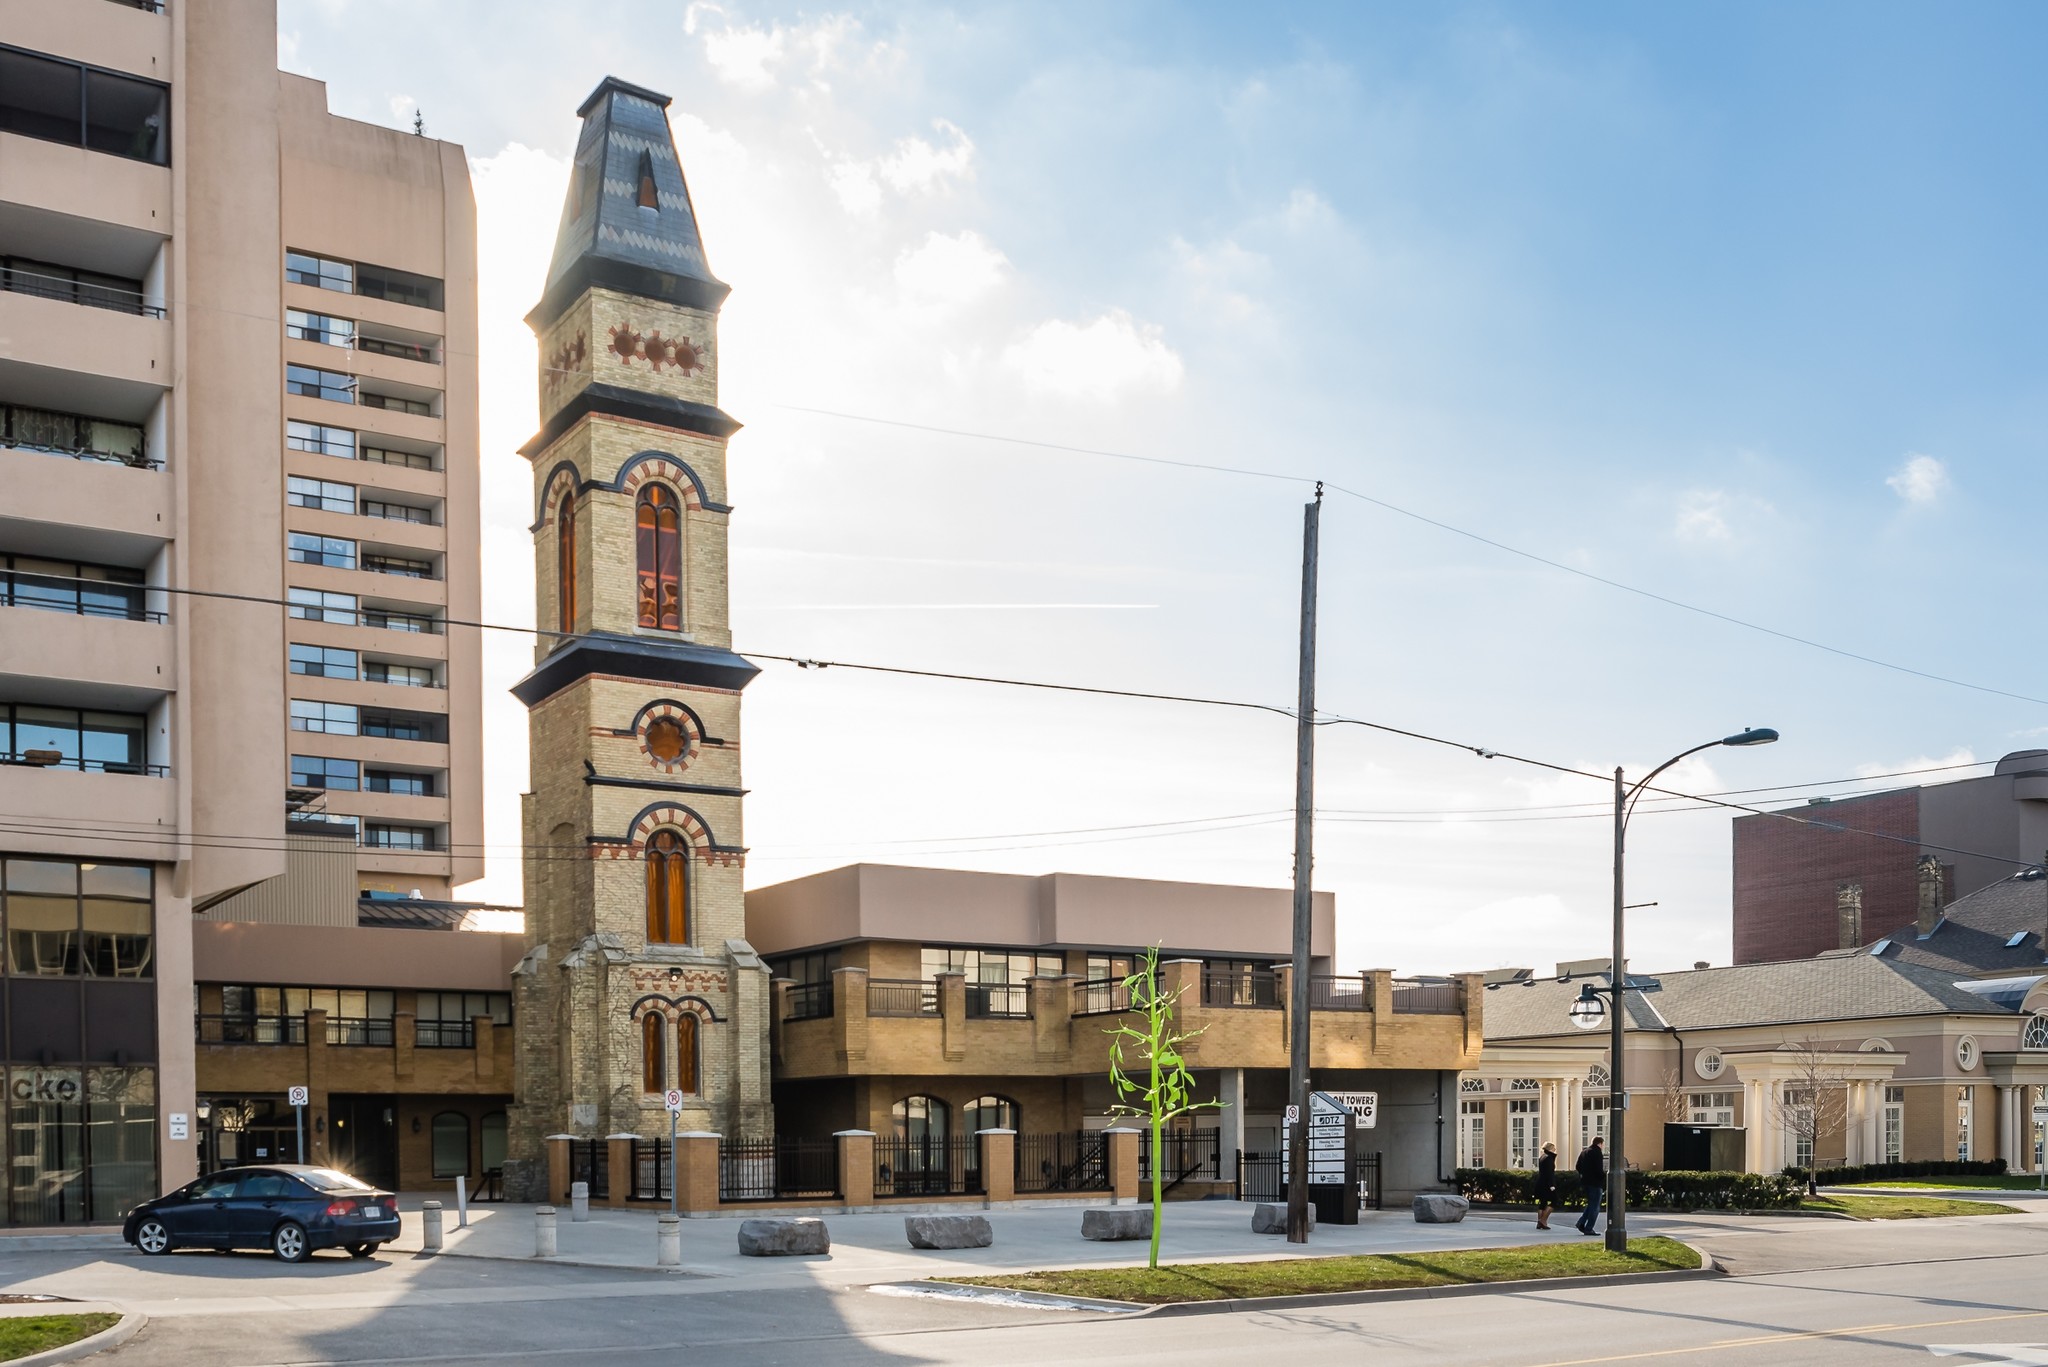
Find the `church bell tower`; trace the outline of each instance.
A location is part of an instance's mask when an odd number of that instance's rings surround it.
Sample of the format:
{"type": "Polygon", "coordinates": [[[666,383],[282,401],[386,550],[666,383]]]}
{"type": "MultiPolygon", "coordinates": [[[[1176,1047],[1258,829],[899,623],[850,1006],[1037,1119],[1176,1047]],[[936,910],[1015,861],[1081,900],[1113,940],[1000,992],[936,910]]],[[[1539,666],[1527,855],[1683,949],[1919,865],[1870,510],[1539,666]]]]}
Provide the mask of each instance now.
{"type": "Polygon", "coordinates": [[[739,426],[717,406],[717,317],[729,289],[711,274],[665,111],[669,97],[608,77],[579,109],[583,125],[544,296],[526,320],[539,338],[540,431],[521,449],[533,468],[538,636],[535,667],[512,690],[530,711],[530,790],[524,797],[526,952],[515,974],[518,1103],[512,1118],[508,1182],[545,1185],[544,1136],[668,1135],[665,1093],[683,1094],[681,1128],[750,1139],[771,1136],[767,970],[744,938],[740,692],[759,670],[731,649],[727,585],[727,441],[739,426]]]}

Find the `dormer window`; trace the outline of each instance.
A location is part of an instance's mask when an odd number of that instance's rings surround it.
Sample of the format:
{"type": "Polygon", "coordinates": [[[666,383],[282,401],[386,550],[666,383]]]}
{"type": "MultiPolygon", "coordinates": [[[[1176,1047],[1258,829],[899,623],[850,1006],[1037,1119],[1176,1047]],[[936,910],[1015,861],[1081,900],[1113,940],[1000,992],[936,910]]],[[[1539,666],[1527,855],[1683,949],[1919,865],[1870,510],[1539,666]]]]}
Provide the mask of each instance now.
{"type": "Polygon", "coordinates": [[[639,165],[637,203],[640,208],[658,211],[660,206],[654,175],[653,162],[650,152],[642,151],[639,165]]]}

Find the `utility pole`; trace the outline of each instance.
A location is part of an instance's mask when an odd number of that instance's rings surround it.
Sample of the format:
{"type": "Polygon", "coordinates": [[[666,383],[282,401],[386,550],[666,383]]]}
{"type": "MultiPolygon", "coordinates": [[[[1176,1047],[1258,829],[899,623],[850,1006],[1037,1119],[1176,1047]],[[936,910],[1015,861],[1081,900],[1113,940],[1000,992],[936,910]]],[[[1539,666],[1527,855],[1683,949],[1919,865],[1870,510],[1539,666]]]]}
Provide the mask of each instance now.
{"type": "Polygon", "coordinates": [[[1312,924],[1312,867],[1314,699],[1319,520],[1323,486],[1317,482],[1315,501],[1305,506],[1297,730],[1294,875],[1292,915],[1292,968],[1290,976],[1290,1101],[1296,1121],[1288,1128],[1288,1189],[1287,1242],[1303,1245],[1308,1239],[1308,1133],[1310,1110],[1310,951],[1312,924]]]}
{"type": "Polygon", "coordinates": [[[1625,1050],[1626,1006],[1624,851],[1628,796],[1623,769],[1617,765],[1615,772],[1615,811],[1612,890],[1612,948],[1610,964],[1610,1074],[1605,1243],[1610,1251],[1627,1252],[1627,1204],[1626,1181],[1627,1104],[1625,1050]]]}

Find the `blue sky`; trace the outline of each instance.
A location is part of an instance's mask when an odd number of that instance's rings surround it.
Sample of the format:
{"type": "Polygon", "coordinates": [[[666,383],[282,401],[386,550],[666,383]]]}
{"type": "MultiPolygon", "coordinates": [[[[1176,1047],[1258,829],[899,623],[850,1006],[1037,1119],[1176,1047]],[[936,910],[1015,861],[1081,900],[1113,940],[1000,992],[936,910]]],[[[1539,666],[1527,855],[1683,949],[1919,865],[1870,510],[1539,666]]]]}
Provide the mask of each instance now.
{"type": "MultiPolygon", "coordinates": [[[[607,72],[665,91],[714,267],[735,289],[722,321],[724,405],[748,426],[734,442],[734,622],[740,648],[1289,703],[1303,484],[1180,470],[819,416],[803,408],[1323,479],[1602,576],[1910,667],[2042,698],[2040,633],[2028,619],[2043,471],[2043,87],[2027,65],[2048,23],[2030,7],[1484,5],[831,7],[282,0],[280,64],[327,80],[334,111],[460,141],[471,155],[483,226],[487,616],[531,621],[530,475],[512,449],[533,430],[533,348],[518,319],[538,295],[583,95],[607,72]]],[[[1636,768],[1741,725],[1776,725],[1785,742],[1679,771],[1695,791],[1810,782],[1996,756],[2048,736],[2048,706],[1903,676],[1637,598],[1337,495],[1324,513],[1322,702],[1330,709],[1593,770],[1636,768]]],[[[862,858],[1269,883],[1288,880],[1292,730],[1282,717],[770,668],[747,695],[750,885],[862,858]]],[[[1337,892],[1344,963],[1424,970],[1550,963],[1600,950],[1609,840],[1598,785],[1340,727],[1322,732],[1317,884],[1337,892]]],[[[1728,959],[1728,821],[1701,812],[1640,819],[1631,835],[1638,963],[1728,959]]],[[[524,716],[501,692],[524,657],[500,641],[489,657],[491,896],[515,900],[524,716]]]]}

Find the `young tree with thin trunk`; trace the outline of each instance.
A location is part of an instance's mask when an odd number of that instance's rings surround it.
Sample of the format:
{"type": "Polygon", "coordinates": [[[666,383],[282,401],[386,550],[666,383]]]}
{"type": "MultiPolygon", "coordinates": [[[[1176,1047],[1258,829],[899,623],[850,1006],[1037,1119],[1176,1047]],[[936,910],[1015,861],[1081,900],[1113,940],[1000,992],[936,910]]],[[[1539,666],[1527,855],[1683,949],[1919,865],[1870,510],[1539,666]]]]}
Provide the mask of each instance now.
{"type": "Polygon", "coordinates": [[[1194,1080],[1184,1061],[1183,1047],[1204,1031],[1176,1032],[1173,1027],[1179,993],[1170,996],[1159,987],[1157,946],[1147,949],[1141,966],[1124,982],[1130,1013],[1141,1017],[1142,1028],[1134,1028],[1126,1016],[1110,1029],[1110,1077],[1119,1099],[1111,1113],[1145,1120],[1149,1126],[1151,1145],[1150,1179],[1153,1213],[1148,1266],[1157,1270],[1163,1211],[1164,1130],[1169,1120],[1207,1108],[1221,1108],[1223,1102],[1194,1100],[1194,1080]],[[1134,1063],[1127,1064],[1126,1049],[1136,1052],[1134,1063]]]}
{"type": "Polygon", "coordinates": [[[1788,1047],[1792,1077],[1774,1089],[1772,1108],[1776,1118],[1786,1133],[1802,1143],[1808,1155],[1807,1172],[1808,1195],[1818,1195],[1816,1168],[1820,1139],[1843,1130],[1847,1115],[1847,1071],[1835,1062],[1833,1053],[1810,1038],[1788,1047]]]}

